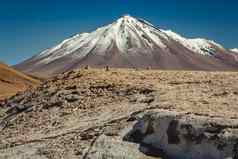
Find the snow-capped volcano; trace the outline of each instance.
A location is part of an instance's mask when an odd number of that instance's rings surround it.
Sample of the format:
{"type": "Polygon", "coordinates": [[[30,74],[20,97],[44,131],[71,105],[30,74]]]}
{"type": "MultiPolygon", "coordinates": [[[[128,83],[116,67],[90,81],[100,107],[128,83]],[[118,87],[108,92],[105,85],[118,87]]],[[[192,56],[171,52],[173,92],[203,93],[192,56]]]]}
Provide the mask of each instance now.
{"type": "Polygon", "coordinates": [[[70,54],[79,49],[82,49],[75,54],[79,57],[83,57],[89,53],[96,45],[96,49],[103,54],[114,44],[121,52],[125,52],[131,49],[138,49],[142,48],[151,49],[155,49],[152,47],[158,47],[165,50],[167,46],[162,41],[167,41],[171,38],[177,41],[192,51],[205,55],[209,55],[215,51],[212,47],[212,44],[222,48],[219,44],[203,39],[187,39],[171,31],[167,31],[159,29],[154,26],[148,22],[138,19],[138,20],[128,15],[126,15],[115,22],[107,26],[100,28],[93,32],[89,34],[89,33],[78,34],[70,38],[65,40],[56,46],[50,49],[43,51],[37,58],[45,57],[51,55],[42,61],[48,63],[63,56],[70,54]],[[64,49],[65,50],[57,54],[54,53],[60,49],[64,49]]]}
{"type": "Polygon", "coordinates": [[[97,55],[104,55],[109,50],[113,48],[118,49],[121,53],[125,53],[128,51],[132,51],[136,49],[142,49],[151,50],[155,48],[153,47],[158,47],[162,49],[166,49],[166,45],[162,42],[165,40],[169,40],[165,33],[161,32],[160,30],[156,28],[152,25],[145,21],[135,19],[135,18],[126,15],[110,25],[99,28],[95,31],[91,33],[85,33],[76,35],[71,38],[65,40],[58,45],[52,48],[42,52],[37,58],[48,57],[40,62],[48,63],[64,56],[71,54],[78,58],[83,58],[91,52],[97,50],[97,55]]]}
{"type": "Polygon", "coordinates": [[[204,39],[188,39],[169,30],[164,30],[159,28],[144,20],[134,18],[128,15],[127,15],[120,18],[113,23],[97,29],[97,30],[90,33],[86,33],[78,34],[70,38],[65,40],[56,46],[46,50],[28,60],[27,60],[20,64],[16,65],[16,68],[29,73],[36,73],[53,74],[58,73],[79,67],[83,65],[89,65],[97,67],[103,67],[107,65],[113,67],[136,67],[143,68],[148,67],[166,69],[187,69],[206,70],[233,69],[238,68],[238,64],[232,61],[233,56],[229,55],[229,51],[225,49],[220,45],[212,41],[204,39]]]}

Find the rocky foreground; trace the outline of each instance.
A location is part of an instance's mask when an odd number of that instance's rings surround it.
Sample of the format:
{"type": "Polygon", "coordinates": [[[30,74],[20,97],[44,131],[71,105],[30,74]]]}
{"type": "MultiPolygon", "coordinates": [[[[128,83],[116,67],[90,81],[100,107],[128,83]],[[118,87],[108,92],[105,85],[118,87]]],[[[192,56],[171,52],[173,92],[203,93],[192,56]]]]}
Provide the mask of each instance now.
{"type": "Polygon", "coordinates": [[[128,70],[112,69],[108,70],[90,69],[83,69],[64,73],[45,82],[39,87],[16,95],[8,100],[2,111],[0,126],[0,159],[57,159],[61,158],[72,159],[76,158],[89,159],[202,159],[238,159],[238,73],[230,72],[189,72],[128,70]]]}

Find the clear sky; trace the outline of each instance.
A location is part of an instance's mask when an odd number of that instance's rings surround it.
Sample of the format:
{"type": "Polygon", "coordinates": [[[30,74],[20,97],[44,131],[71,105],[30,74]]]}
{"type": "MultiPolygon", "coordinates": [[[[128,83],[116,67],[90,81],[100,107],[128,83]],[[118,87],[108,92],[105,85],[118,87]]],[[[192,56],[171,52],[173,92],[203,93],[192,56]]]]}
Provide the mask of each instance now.
{"type": "Polygon", "coordinates": [[[170,29],[187,37],[200,37],[210,39],[222,44],[227,48],[231,48],[238,47],[238,0],[0,0],[0,60],[10,64],[15,64],[38,53],[47,48],[54,46],[59,42],[77,33],[92,31],[98,27],[112,22],[121,16],[125,14],[145,19],[157,26],[164,29],[170,29]]]}

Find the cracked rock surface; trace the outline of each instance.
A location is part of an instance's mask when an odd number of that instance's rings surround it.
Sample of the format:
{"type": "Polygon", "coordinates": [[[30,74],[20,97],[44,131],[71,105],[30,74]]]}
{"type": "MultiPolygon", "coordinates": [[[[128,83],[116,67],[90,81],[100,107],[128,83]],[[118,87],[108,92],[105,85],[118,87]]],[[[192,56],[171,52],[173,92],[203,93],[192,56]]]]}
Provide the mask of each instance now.
{"type": "Polygon", "coordinates": [[[231,158],[236,159],[238,151],[237,152],[238,138],[238,120],[230,119],[228,120],[220,118],[212,118],[185,113],[179,113],[172,111],[155,110],[146,114],[136,123],[134,127],[124,138],[124,140],[129,141],[140,144],[140,150],[146,154],[153,156],[163,155],[167,158],[182,159],[186,158],[191,159],[229,159],[231,158]]]}
{"type": "Polygon", "coordinates": [[[208,72],[179,72],[167,71],[112,69],[107,70],[90,68],[86,70],[82,69],[68,72],[61,74],[46,81],[39,87],[16,95],[9,99],[3,109],[4,113],[0,117],[0,159],[23,159],[27,158],[52,159],[62,158],[69,159],[79,158],[88,159],[177,159],[178,157],[188,159],[198,159],[206,157],[210,159],[222,159],[237,158],[237,123],[238,115],[237,111],[238,95],[238,74],[225,72],[216,73],[208,72]]]}

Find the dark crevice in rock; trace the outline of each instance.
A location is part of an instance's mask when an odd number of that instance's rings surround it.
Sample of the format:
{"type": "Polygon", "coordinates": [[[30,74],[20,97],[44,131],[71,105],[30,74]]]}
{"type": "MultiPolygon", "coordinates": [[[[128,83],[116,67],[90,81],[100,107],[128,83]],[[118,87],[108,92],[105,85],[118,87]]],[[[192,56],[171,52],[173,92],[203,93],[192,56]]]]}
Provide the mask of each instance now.
{"type": "Polygon", "coordinates": [[[222,120],[218,118],[204,117],[192,115],[190,114],[173,112],[160,110],[161,111],[155,111],[149,112],[142,117],[135,125],[133,129],[125,136],[126,141],[129,141],[137,143],[140,145],[140,151],[149,156],[166,158],[179,159],[177,158],[185,159],[183,158],[194,159],[216,159],[227,158],[238,159],[238,141],[237,130],[236,126],[238,121],[232,120],[222,120]],[[167,141],[164,140],[166,136],[167,136],[167,141]],[[167,156],[163,155],[166,154],[167,156]]]}
{"type": "Polygon", "coordinates": [[[168,143],[171,144],[179,144],[180,142],[179,135],[179,131],[177,129],[178,125],[178,121],[174,120],[172,120],[169,125],[168,130],[167,128],[168,143]]]}
{"type": "Polygon", "coordinates": [[[237,139],[235,144],[233,148],[233,159],[238,159],[238,139],[237,139]]]}
{"type": "Polygon", "coordinates": [[[141,142],[143,139],[145,135],[140,131],[138,130],[134,130],[136,131],[130,132],[125,136],[123,138],[124,141],[127,141],[137,143],[141,143],[141,142]]]}
{"type": "Polygon", "coordinates": [[[207,136],[206,135],[202,133],[200,134],[198,133],[197,135],[196,130],[191,124],[182,124],[180,127],[186,131],[186,134],[183,134],[183,136],[186,140],[188,142],[195,142],[195,144],[201,144],[203,140],[207,138],[207,136]]]}
{"type": "Polygon", "coordinates": [[[144,143],[141,143],[139,149],[140,151],[149,156],[155,157],[159,157],[165,159],[169,159],[169,158],[163,150],[155,147],[153,145],[144,143]]]}

